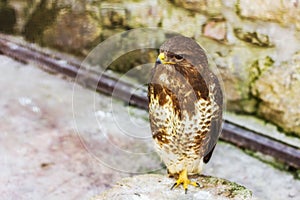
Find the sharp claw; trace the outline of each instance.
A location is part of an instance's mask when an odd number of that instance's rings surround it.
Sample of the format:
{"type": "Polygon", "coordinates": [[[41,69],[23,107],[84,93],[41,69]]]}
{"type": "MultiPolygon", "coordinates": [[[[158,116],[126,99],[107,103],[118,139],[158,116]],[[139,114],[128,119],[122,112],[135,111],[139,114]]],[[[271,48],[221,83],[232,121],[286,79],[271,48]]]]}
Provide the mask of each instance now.
{"type": "Polygon", "coordinates": [[[177,184],[178,183],[174,183],[172,187],[169,189],[172,190],[177,184]]]}
{"type": "Polygon", "coordinates": [[[185,194],[187,194],[188,189],[188,185],[192,185],[196,187],[201,187],[201,185],[200,184],[196,182],[192,182],[192,181],[188,179],[187,172],[188,171],[184,170],[182,172],[181,171],[177,180],[170,189],[171,190],[182,184],[185,191],[185,194]]]}

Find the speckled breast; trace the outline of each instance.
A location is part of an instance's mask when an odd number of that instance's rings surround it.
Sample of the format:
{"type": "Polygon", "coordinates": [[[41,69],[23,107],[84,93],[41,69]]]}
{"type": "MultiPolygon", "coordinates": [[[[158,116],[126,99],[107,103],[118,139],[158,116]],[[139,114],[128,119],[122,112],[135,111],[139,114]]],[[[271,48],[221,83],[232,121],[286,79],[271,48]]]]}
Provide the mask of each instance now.
{"type": "Polygon", "coordinates": [[[214,87],[213,85],[207,86],[203,80],[199,82],[200,74],[192,71],[192,77],[187,77],[184,73],[180,73],[176,68],[170,65],[166,65],[156,69],[149,85],[149,116],[151,128],[157,151],[168,168],[169,173],[174,174],[178,173],[185,168],[187,169],[189,174],[199,173],[201,171],[202,161],[209,139],[209,133],[211,121],[215,107],[212,93],[208,91],[214,87]],[[197,77],[197,84],[192,81],[194,72],[197,77]],[[200,85],[201,83],[206,85],[200,85]]]}

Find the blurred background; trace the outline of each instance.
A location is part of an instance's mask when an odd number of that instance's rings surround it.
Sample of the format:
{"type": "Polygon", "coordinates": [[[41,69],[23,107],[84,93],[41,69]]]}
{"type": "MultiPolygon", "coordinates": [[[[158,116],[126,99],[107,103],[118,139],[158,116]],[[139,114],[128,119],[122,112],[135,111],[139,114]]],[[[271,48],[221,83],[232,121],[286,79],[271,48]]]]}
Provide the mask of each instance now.
{"type": "MultiPolygon", "coordinates": [[[[135,28],[148,27],[159,27],[177,32],[196,39],[207,51],[220,70],[226,91],[227,110],[242,113],[252,114],[272,122],[286,132],[300,136],[300,119],[299,88],[300,84],[299,51],[300,12],[297,0],[275,1],[236,1],[232,0],[224,2],[220,0],[198,1],[129,1],[55,0],[20,1],[16,0],[1,0],[1,23],[0,28],[1,32],[24,36],[27,41],[37,43],[42,46],[51,47],[61,51],[68,52],[84,57],[97,45],[108,37],[120,32],[135,28]]],[[[126,72],[137,65],[153,61],[156,57],[156,53],[150,52],[141,53],[133,52],[126,62],[116,62],[111,68],[120,72],[126,72]]]]}
{"type": "MultiPolygon", "coordinates": [[[[114,35],[131,29],[140,28],[158,27],[171,32],[176,32],[195,39],[206,50],[211,61],[214,62],[223,81],[226,104],[226,120],[238,125],[294,147],[299,150],[300,142],[300,7],[298,0],[145,0],[115,0],[111,1],[85,0],[0,0],[0,28],[1,36],[45,51],[50,55],[65,55],[79,61],[83,61],[97,45],[114,35]]],[[[78,99],[75,103],[77,129],[83,135],[88,132],[87,140],[101,140],[94,135],[99,131],[118,132],[118,129],[105,125],[114,122],[108,119],[111,113],[115,115],[122,110],[129,113],[133,121],[141,121],[142,126],[147,126],[147,112],[134,108],[128,112],[128,107],[119,102],[116,103],[118,111],[113,112],[108,105],[110,101],[106,96],[97,97],[96,110],[83,107],[93,103],[88,97],[95,95],[83,88],[77,88],[78,94],[72,94],[72,84],[53,77],[41,71],[35,72],[38,68],[23,68],[22,64],[1,54],[1,110],[3,119],[0,123],[2,150],[4,157],[2,161],[2,179],[10,189],[5,189],[7,196],[13,199],[24,199],[23,193],[38,199],[42,194],[52,193],[48,198],[66,198],[59,187],[64,187],[76,175],[81,173],[80,178],[85,177],[87,182],[73,199],[81,199],[94,195],[113,185],[114,181],[128,174],[118,174],[113,170],[107,172],[92,161],[85,161],[90,164],[83,171],[81,165],[81,153],[77,164],[81,171],[67,168],[73,166],[74,160],[54,162],[55,158],[47,154],[56,149],[47,149],[37,162],[35,167],[27,168],[25,163],[38,157],[34,156],[26,161],[22,160],[47,144],[51,146],[51,142],[41,145],[42,139],[37,140],[35,133],[45,132],[44,140],[57,142],[63,139],[48,139],[49,133],[54,138],[61,137],[61,132],[72,135],[73,128],[71,100],[72,96],[78,99]],[[61,162],[63,170],[75,172],[63,182],[58,181],[53,185],[41,185],[44,189],[31,189],[18,184],[25,177],[32,175],[32,180],[44,175],[46,180],[51,179],[53,171],[46,176],[43,171],[61,162]],[[102,119],[95,122],[87,116],[90,111],[102,119]],[[25,129],[31,133],[31,144],[27,147],[25,129]],[[26,149],[17,153],[11,148],[19,145],[26,149]],[[98,177],[106,177],[104,183],[98,177]],[[66,168],[64,162],[70,162],[66,168]],[[91,174],[85,174],[89,169],[91,174]],[[42,147],[30,148],[37,145],[42,147]],[[99,122],[103,127],[99,129],[99,122]]],[[[277,199],[282,194],[281,199],[299,199],[299,169],[290,167],[257,152],[238,149],[223,142],[223,148],[239,152],[227,157],[232,160],[222,161],[222,150],[217,151],[216,160],[208,174],[219,176],[243,184],[263,199],[277,199]],[[232,167],[227,174],[221,174],[223,162],[232,165],[238,158],[242,159],[239,166],[232,167]],[[235,178],[234,174],[256,165],[260,169],[250,170],[253,175],[235,178]],[[272,193],[280,183],[288,183],[283,191],[279,191],[271,198],[272,193]],[[262,180],[266,173],[273,182],[272,187],[262,180]]],[[[146,63],[154,63],[157,55],[157,49],[137,49],[117,58],[105,69],[120,76],[135,68],[134,75],[126,81],[145,84],[149,77],[151,68],[136,68],[146,63]]],[[[141,171],[139,167],[130,165],[127,169],[135,168],[134,173],[161,168],[160,159],[153,156],[142,161],[140,166],[149,166],[141,171]]],[[[148,36],[144,40],[160,45],[169,35],[164,33],[160,38],[148,36]]],[[[95,71],[102,71],[99,61],[101,55],[88,60],[95,71]]],[[[132,145],[122,141],[113,140],[114,144],[125,149],[132,145]]],[[[108,151],[106,149],[99,150],[99,143],[87,147],[96,152],[108,151]]],[[[77,187],[75,183],[68,186],[67,194],[77,187]]],[[[74,146],[56,152],[71,151],[74,146]]],[[[69,159],[79,152],[75,148],[69,159]]],[[[128,116],[120,116],[119,120],[126,120],[128,116]]],[[[148,152],[152,152],[150,143],[148,152]]],[[[97,158],[104,156],[97,153],[97,158]]],[[[107,159],[104,163],[112,164],[107,159]]],[[[78,141],[74,142],[80,146],[78,141]]]]}

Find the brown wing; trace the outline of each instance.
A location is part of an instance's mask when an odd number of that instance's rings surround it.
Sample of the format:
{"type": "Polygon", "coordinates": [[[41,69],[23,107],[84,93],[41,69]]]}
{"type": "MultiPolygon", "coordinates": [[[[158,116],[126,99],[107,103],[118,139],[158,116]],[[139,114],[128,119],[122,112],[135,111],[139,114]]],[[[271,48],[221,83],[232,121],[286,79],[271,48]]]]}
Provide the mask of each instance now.
{"type": "Polygon", "coordinates": [[[223,120],[222,121],[223,103],[223,96],[221,88],[221,86],[217,77],[217,76],[212,73],[210,73],[209,85],[210,84],[215,84],[213,91],[210,91],[213,93],[215,104],[218,108],[215,112],[212,119],[209,133],[209,137],[210,137],[208,145],[207,150],[205,153],[204,162],[208,163],[211,157],[213,152],[222,128],[222,124],[223,120]]]}

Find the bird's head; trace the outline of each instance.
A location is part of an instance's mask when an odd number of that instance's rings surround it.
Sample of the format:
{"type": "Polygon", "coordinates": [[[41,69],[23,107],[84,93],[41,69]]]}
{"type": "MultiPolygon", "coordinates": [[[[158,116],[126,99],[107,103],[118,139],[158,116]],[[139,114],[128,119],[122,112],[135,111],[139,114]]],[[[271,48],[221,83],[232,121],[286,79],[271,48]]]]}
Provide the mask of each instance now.
{"type": "Polygon", "coordinates": [[[194,67],[207,68],[208,64],[207,57],[204,50],[192,39],[187,37],[181,36],[176,36],[169,39],[165,42],[163,44],[160,49],[160,53],[156,61],[157,64],[162,64],[175,65],[177,64],[181,66],[189,66],[194,67]]]}
{"type": "Polygon", "coordinates": [[[182,55],[173,53],[168,51],[161,51],[156,61],[156,63],[161,64],[168,64],[172,65],[176,64],[181,63],[184,59],[182,55]]]}

